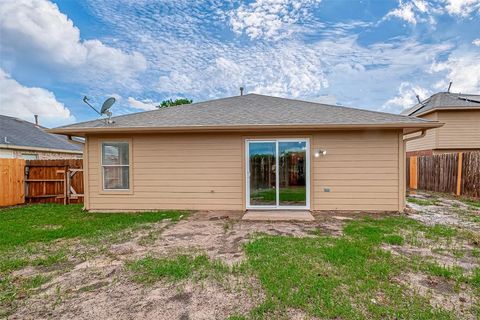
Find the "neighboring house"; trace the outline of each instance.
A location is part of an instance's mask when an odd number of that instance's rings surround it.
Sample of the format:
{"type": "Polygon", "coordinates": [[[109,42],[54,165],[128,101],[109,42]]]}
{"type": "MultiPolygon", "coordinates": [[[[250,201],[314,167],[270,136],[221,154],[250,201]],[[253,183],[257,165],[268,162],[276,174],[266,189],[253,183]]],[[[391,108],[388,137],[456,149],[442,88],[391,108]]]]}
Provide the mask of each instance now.
{"type": "Polygon", "coordinates": [[[404,115],[419,117],[419,118],[438,121],[445,124],[442,127],[428,131],[423,138],[414,140],[407,143],[407,155],[426,155],[466,151],[475,151],[480,150],[480,95],[440,92],[432,96],[402,113],[404,115]]]}
{"type": "Polygon", "coordinates": [[[22,158],[28,160],[43,159],[63,159],[82,158],[83,150],[83,142],[69,140],[66,136],[54,134],[46,132],[46,128],[30,122],[12,117],[0,115],[0,158],[22,158]]]}
{"type": "Polygon", "coordinates": [[[403,211],[405,203],[405,167],[404,134],[441,126],[438,122],[398,115],[253,94],[239,96],[114,117],[114,124],[97,120],[51,129],[53,133],[82,136],[86,137],[85,155],[85,208],[92,211],[112,211],[165,209],[221,210],[276,209],[403,211]]]}

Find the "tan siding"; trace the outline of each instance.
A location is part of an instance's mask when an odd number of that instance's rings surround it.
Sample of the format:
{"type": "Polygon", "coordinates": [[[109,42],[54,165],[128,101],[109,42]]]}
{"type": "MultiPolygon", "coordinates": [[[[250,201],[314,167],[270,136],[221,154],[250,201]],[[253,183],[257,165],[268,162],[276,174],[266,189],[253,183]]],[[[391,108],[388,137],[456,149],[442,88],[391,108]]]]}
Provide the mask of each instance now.
{"type": "MultiPolygon", "coordinates": [[[[426,131],[426,136],[422,138],[413,140],[406,143],[406,151],[409,152],[413,151],[430,150],[434,149],[436,146],[437,137],[436,137],[438,129],[431,129],[426,131]]],[[[439,120],[437,112],[434,112],[421,117],[421,118],[429,120],[439,120]]],[[[407,137],[418,135],[420,133],[415,133],[411,135],[407,135],[407,137]]]]}
{"type": "MultiPolygon", "coordinates": [[[[232,210],[241,210],[245,209],[244,144],[245,134],[160,134],[127,136],[132,140],[132,194],[113,194],[102,191],[100,159],[100,143],[104,138],[99,136],[89,137],[87,143],[88,167],[88,207],[92,210],[138,210],[161,209],[232,210]]],[[[319,149],[327,149],[327,155],[319,158],[312,157],[311,166],[311,210],[398,210],[399,206],[399,131],[366,131],[346,132],[338,131],[288,135],[301,138],[310,137],[312,151],[319,149]],[[327,193],[323,191],[324,186],[331,188],[331,192],[327,193]]],[[[248,138],[262,136],[249,133],[248,138]]],[[[269,135],[273,137],[282,135],[269,135]]]]}
{"type": "Polygon", "coordinates": [[[127,195],[106,194],[101,192],[100,149],[99,148],[101,139],[97,137],[89,160],[91,168],[89,175],[91,183],[91,189],[90,198],[91,208],[96,210],[109,209],[133,210],[138,209],[192,209],[196,210],[211,209],[242,210],[242,189],[241,136],[237,134],[224,135],[208,134],[201,135],[177,134],[175,135],[134,135],[132,141],[132,165],[133,175],[131,183],[133,188],[133,194],[127,195]]]}
{"type": "Polygon", "coordinates": [[[315,158],[312,164],[315,173],[312,185],[314,191],[313,209],[318,210],[390,210],[395,211],[399,209],[399,131],[376,131],[374,132],[344,132],[316,133],[313,138],[312,151],[322,149],[327,151],[326,156],[315,158]],[[325,192],[323,188],[330,188],[330,192],[325,192]]]}
{"type": "Polygon", "coordinates": [[[445,148],[449,149],[480,148],[480,110],[465,110],[461,111],[457,110],[458,111],[444,111],[438,112],[438,120],[446,124],[442,127],[437,129],[437,148],[445,149],[445,148]]]}
{"type": "Polygon", "coordinates": [[[89,174],[90,173],[89,168],[89,162],[90,146],[89,141],[90,141],[89,137],[85,136],[84,155],[83,167],[84,193],[84,207],[85,211],[90,209],[89,203],[90,193],[89,194],[91,180],[89,174]]]}

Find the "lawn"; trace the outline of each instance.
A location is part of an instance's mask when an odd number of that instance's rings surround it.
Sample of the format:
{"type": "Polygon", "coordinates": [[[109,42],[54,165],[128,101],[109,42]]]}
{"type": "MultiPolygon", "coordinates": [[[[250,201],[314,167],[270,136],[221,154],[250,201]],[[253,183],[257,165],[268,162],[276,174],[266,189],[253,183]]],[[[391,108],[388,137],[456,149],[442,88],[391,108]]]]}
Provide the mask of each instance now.
{"type": "MultiPolygon", "coordinates": [[[[427,258],[418,256],[406,257],[395,256],[383,249],[383,245],[414,244],[419,233],[425,239],[434,243],[449,242],[456,238],[461,239],[468,236],[453,228],[440,225],[429,227],[406,217],[390,217],[381,219],[366,218],[347,222],[340,238],[319,234],[314,237],[297,237],[261,235],[245,245],[247,261],[229,268],[204,256],[180,256],[169,258],[159,258],[149,257],[132,262],[129,266],[135,281],[149,284],[164,280],[176,282],[189,278],[202,279],[210,275],[220,278],[229,276],[250,275],[259,279],[266,296],[263,302],[245,314],[232,315],[231,319],[260,319],[287,318],[288,310],[300,310],[308,315],[324,319],[457,319],[457,314],[429,304],[428,299],[408,289],[406,285],[394,280],[406,273],[419,273],[431,277],[438,277],[448,285],[458,288],[465,286],[471,289],[476,297],[480,297],[480,267],[475,268],[471,274],[458,267],[448,267],[427,258]]],[[[478,301],[471,311],[475,316],[480,316],[480,305],[478,301]]]]}
{"type": "MultiPolygon", "coordinates": [[[[304,310],[307,314],[321,318],[362,319],[403,319],[456,319],[454,314],[440,308],[433,308],[424,297],[408,292],[407,288],[393,280],[403,272],[419,272],[452,280],[459,285],[465,283],[471,286],[478,296],[480,292],[479,279],[480,268],[477,268],[474,274],[468,275],[460,268],[450,268],[426,259],[411,259],[394,256],[389,252],[382,249],[382,245],[400,245],[405,242],[404,233],[409,232],[421,232],[436,239],[443,239],[454,236],[455,228],[427,227],[407,218],[395,218],[355,220],[346,224],[343,237],[320,236],[313,238],[300,238],[271,236],[263,237],[248,244],[245,249],[248,257],[248,264],[261,281],[267,295],[265,302],[250,312],[249,317],[269,318],[284,314],[288,308],[304,310]]],[[[476,305],[475,313],[480,316],[480,305],[476,305]]]]}
{"type": "Polygon", "coordinates": [[[12,277],[12,272],[28,266],[39,267],[49,267],[67,262],[69,255],[73,254],[67,244],[57,243],[58,240],[63,241],[70,239],[97,241],[103,237],[110,236],[127,229],[138,227],[168,219],[175,221],[185,216],[187,212],[171,211],[132,213],[85,213],[80,205],[71,205],[43,204],[41,205],[30,205],[0,210],[0,318],[11,311],[16,298],[27,296],[30,291],[51,279],[47,276],[37,275],[26,278],[12,277]]]}
{"type": "MultiPolygon", "coordinates": [[[[175,223],[188,213],[173,211],[126,214],[84,213],[79,206],[35,205],[0,210],[0,227],[3,233],[0,242],[0,318],[22,310],[16,317],[40,317],[47,312],[54,318],[69,318],[79,316],[70,312],[77,309],[79,301],[86,304],[86,310],[109,311],[103,317],[121,317],[127,309],[132,318],[140,317],[153,307],[159,316],[165,309],[175,313],[171,318],[187,318],[183,313],[189,310],[191,318],[195,318],[195,311],[213,318],[258,319],[316,318],[323,319],[451,319],[480,317],[480,249],[477,234],[470,229],[438,224],[427,225],[406,216],[394,215],[341,219],[326,218],[324,222],[300,223],[249,223],[241,220],[212,218],[192,215],[180,223],[175,223]],[[340,233],[333,233],[323,225],[327,222],[333,224],[340,233]],[[169,218],[168,228],[156,223],[169,218]],[[86,261],[92,261],[93,269],[85,268],[86,261]],[[432,296],[442,303],[432,305],[432,296]],[[52,283],[57,286],[55,290],[46,290],[52,283]],[[92,294],[100,298],[91,300],[92,294]],[[430,290],[422,292],[423,286],[430,290]]],[[[439,209],[448,210],[445,202],[439,209]]],[[[93,314],[94,318],[103,318],[101,314],[93,314]]],[[[475,222],[468,222],[468,226],[476,227],[475,222]]]]}
{"type": "Polygon", "coordinates": [[[0,210],[0,230],[2,230],[2,236],[0,239],[0,252],[14,247],[36,242],[47,242],[59,239],[73,238],[78,237],[85,238],[89,238],[117,231],[140,224],[156,222],[166,219],[172,219],[177,220],[184,213],[176,211],[148,212],[135,214],[127,213],[85,213],[80,205],[72,205],[66,206],[54,204],[44,204],[19,207],[5,210],[0,210]]]}

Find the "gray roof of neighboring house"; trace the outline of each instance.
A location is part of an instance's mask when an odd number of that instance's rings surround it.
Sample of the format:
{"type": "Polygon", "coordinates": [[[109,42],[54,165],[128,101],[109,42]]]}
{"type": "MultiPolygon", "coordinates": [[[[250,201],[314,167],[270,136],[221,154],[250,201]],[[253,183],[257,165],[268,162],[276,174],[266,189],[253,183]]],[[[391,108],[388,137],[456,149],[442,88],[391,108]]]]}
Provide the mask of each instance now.
{"type": "Polygon", "coordinates": [[[372,111],[316,103],[255,94],[248,94],[242,96],[238,96],[172,107],[162,108],[156,110],[113,117],[114,124],[107,124],[102,120],[95,120],[74,124],[53,129],[54,132],[71,132],[76,130],[80,132],[82,129],[135,128],[216,127],[255,126],[292,126],[351,125],[396,124],[407,127],[413,124],[429,124],[429,121],[412,117],[372,111]]]}
{"type": "Polygon", "coordinates": [[[0,145],[42,148],[72,151],[82,151],[82,147],[81,143],[77,143],[69,142],[66,136],[49,133],[45,131],[46,128],[36,125],[27,121],[12,117],[0,115],[0,145]]]}
{"type": "Polygon", "coordinates": [[[417,104],[413,107],[406,110],[401,113],[402,115],[415,116],[431,111],[435,109],[449,109],[476,108],[480,108],[480,95],[472,94],[451,93],[447,92],[441,92],[437,93],[417,104]]]}

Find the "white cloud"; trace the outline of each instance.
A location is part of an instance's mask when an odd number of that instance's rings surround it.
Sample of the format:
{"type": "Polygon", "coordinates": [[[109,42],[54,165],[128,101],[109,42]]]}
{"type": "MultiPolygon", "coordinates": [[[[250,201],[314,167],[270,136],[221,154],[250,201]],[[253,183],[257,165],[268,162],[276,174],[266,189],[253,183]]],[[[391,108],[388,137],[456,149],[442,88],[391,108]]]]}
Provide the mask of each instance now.
{"type": "Polygon", "coordinates": [[[53,93],[42,88],[32,87],[27,87],[20,84],[1,69],[0,70],[0,114],[21,118],[33,122],[35,114],[39,115],[41,125],[48,126],[57,126],[63,124],[75,122],[75,119],[68,108],[62,103],[57,100],[53,93]]]}
{"type": "Polygon", "coordinates": [[[473,40],[472,43],[473,44],[480,47],[480,38],[473,40]]]}
{"type": "Polygon", "coordinates": [[[429,90],[413,84],[409,82],[402,82],[399,87],[397,96],[390,99],[382,106],[381,110],[384,111],[396,113],[399,113],[404,110],[413,106],[418,103],[416,96],[418,95],[421,100],[428,98],[431,94],[429,90]]]}
{"type": "Polygon", "coordinates": [[[466,93],[480,93],[480,52],[476,51],[477,52],[455,52],[449,56],[449,57],[446,61],[432,64],[431,73],[439,73],[445,75],[441,77],[445,80],[438,81],[435,85],[435,88],[439,90],[445,91],[450,81],[453,81],[452,91],[466,93]]]}
{"type": "Polygon", "coordinates": [[[314,100],[314,102],[318,102],[320,103],[332,105],[336,105],[337,103],[337,97],[332,95],[322,95],[320,96],[314,100]]]}
{"type": "Polygon", "coordinates": [[[416,15],[414,11],[416,7],[414,3],[413,2],[409,2],[403,3],[405,2],[400,1],[399,6],[393,10],[387,13],[386,18],[392,17],[396,17],[401,19],[407,22],[412,24],[416,24],[417,23],[417,19],[416,15]]]}
{"type": "Polygon", "coordinates": [[[243,4],[229,13],[232,30],[237,33],[244,33],[252,39],[262,38],[269,39],[278,39],[291,35],[295,30],[294,26],[299,22],[309,17],[310,12],[310,8],[318,4],[322,0],[305,0],[301,1],[285,0],[257,0],[247,5],[243,4]]]}
{"type": "Polygon", "coordinates": [[[445,8],[447,12],[451,15],[457,15],[461,16],[466,17],[470,15],[475,12],[480,13],[480,0],[445,0],[446,6],[445,8]]]}
{"type": "Polygon", "coordinates": [[[0,33],[2,37],[2,48],[5,56],[9,57],[18,64],[40,61],[41,66],[49,66],[55,69],[59,74],[63,72],[68,75],[68,80],[87,83],[93,80],[102,81],[106,86],[110,83],[126,83],[146,69],[146,61],[142,54],[136,52],[128,53],[106,45],[98,40],[81,40],[79,30],[67,16],[60,12],[57,5],[46,0],[3,0],[0,4],[0,33]],[[72,71],[76,72],[72,79],[72,71]]]}
{"type": "MultiPolygon", "coordinates": [[[[327,96],[335,96],[332,102],[378,110],[389,99],[399,94],[397,90],[402,82],[415,80],[415,84],[421,84],[423,88],[429,88],[442,75],[428,72],[433,62],[440,56],[448,56],[453,48],[451,41],[436,43],[421,43],[414,38],[398,37],[389,41],[367,45],[356,36],[357,29],[364,29],[370,25],[366,22],[351,24],[318,22],[308,12],[298,20],[292,20],[273,32],[264,31],[261,26],[257,40],[280,38],[292,30],[299,31],[296,27],[302,25],[301,34],[309,38],[291,36],[283,38],[279,41],[246,41],[223,34],[233,16],[228,14],[232,10],[230,2],[211,2],[218,6],[207,12],[204,9],[205,3],[187,1],[143,3],[124,1],[119,4],[104,0],[90,0],[93,13],[121,33],[130,49],[141,51],[151,62],[143,82],[152,84],[147,90],[156,91],[163,97],[185,96],[196,101],[238,94],[240,86],[244,85],[247,93],[254,92],[318,101],[327,96]],[[154,12],[172,12],[168,17],[157,16],[154,12]],[[313,25],[322,25],[318,31],[311,29],[313,25]]],[[[422,19],[428,19],[427,14],[436,13],[437,8],[428,1],[417,1],[414,7],[422,19]]],[[[246,3],[241,10],[255,12],[246,3]]],[[[249,37],[246,28],[237,30],[249,37]]],[[[278,16],[288,12],[280,10],[278,16]]],[[[134,98],[139,95],[128,94],[134,98]]],[[[267,2],[257,1],[261,5],[267,2]]]]}
{"type": "Polygon", "coordinates": [[[434,76],[434,77],[443,79],[430,84],[427,87],[414,84],[410,82],[402,82],[398,89],[398,94],[383,104],[380,110],[396,113],[400,112],[407,108],[414,106],[417,102],[416,95],[418,94],[421,100],[425,99],[434,93],[440,91],[446,91],[451,80],[453,82],[451,92],[471,93],[475,94],[480,92],[480,64],[477,63],[480,61],[480,52],[463,52],[458,50],[451,53],[446,61],[431,63],[429,69],[424,71],[434,76]]]}
{"type": "Polygon", "coordinates": [[[480,13],[480,0],[429,0],[399,0],[398,7],[388,12],[382,21],[389,18],[394,17],[401,19],[409,23],[414,25],[419,22],[428,22],[435,25],[435,16],[438,15],[447,14],[453,16],[467,17],[475,13],[480,13]]]}
{"type": "Polygon", "coordinates": [[[130,106],[136,109],[145,110],[143,111],[155,110],[157,105],[159,105],[159,103],[158,102],[154,102],[150,99],[138,100],[132,97],[128,97],[128,102],[130,106]]]}
{"type": "Polygon", "coordinates": [[[234,47],[221,45],[213,47],[216,54],[212,56],[212,44],[201,46],[197,45],[187,48],[182,45],[180,50],[171,45],[169,46],[176,52],[175,59],[180,67],[176,68],[172,65],[168,66],[169,72],[160,78],[157,89],[170,95],[184,94],[207,97],[214,97],[238,94],[240,86],[245,86],[247,94],[252,92],[279,96],[304,97],[313,94],[320,94],[322,89],[328,86],[323,69],[324,65],[317,47],[316,49],[306,45],[300,53],[297,48],[301,44],[294,42],[277,46],[259,46],[246,51],[238,50],[234,47]]]}

